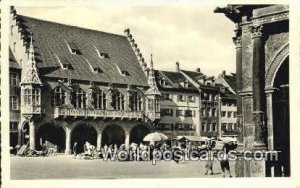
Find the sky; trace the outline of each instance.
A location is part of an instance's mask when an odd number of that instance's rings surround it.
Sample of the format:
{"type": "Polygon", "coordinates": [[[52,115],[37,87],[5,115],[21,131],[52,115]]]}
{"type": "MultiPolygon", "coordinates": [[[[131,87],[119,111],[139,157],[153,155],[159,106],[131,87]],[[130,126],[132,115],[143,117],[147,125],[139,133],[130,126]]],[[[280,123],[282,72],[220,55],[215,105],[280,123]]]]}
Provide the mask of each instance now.
{"type": "Polygon", "coordinates": [[[234,23],[232,22],[222,14],[213,13],[214,8],[218,5],[190,5],[180,6],[176,5],[144,6],[129,6],[107,5],[108,6],[78,7],[16,7],[17,13],[23,15],[45,20],[92,29],[112,33],[124,35],[124,29],[129,28],[147,63],[150,62],[150,54],[153,53],[154,69],[175,71],[175,61],[180,61],[180,68],[186,70],[194,70],[199,67],[203,73],[209,76],[218,76],[224,70],[228,73],[235,72],[235,47],[232,41],[234,34],[234,23]]]}

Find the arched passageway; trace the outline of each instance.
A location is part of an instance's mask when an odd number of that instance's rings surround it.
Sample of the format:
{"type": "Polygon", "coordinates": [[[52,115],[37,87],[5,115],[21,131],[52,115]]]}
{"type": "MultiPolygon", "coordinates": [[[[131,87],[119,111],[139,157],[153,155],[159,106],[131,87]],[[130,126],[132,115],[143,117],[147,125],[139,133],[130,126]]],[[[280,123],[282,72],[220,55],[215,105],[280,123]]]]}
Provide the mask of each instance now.
{"type": "Polygon", "coordinates": [[[19,143],[19,144],[24,145],[22,144],[27,144],[29,141],[29,125],[28,121],[25,121],[22,126],[21,130],[21,134],[19,140],[20,138],[19,143]]]}
{"type": "Polygon", "coordinates": [[[66,140],[65,130],[60,125],[49,123],[48,123],[39,127],[36,133],[36,140],[35,138],[36,143],[35,143],[37,151],[42,149],[42,144],[46,143],[48,145],[53,145],[57,146],[58,152],[64,152],[65,150],[65,138],[66,140]]]}
{"type": "Polygon", "coordinates": [[[131,130],[130,135],[130,143],[134,143],[133,142],[138,144],[142,142],[144,137],[148,134],[150,133],[150,129],[144,125],[140,125],[136,126],[131,130]]]}
{"type": "Polygon", "coordinates": [[[276,74],[274,81],[274,87],[276,88],[273,95],[273,123],[274,145],[274,149],[281,152],[279,154],[279,159],[277,163],[275,163],[274,168],[274,176],[290,176],[290,130],[289,107],[289,59],[287,58],[281,65],[276,74]]]}
{"type": "Polygon", "coordinates": [[[78,145],[78,152],[81,153],[83,152],[83,147],[86,141],[87,143],[87,141],[91,144],[95,146],[97,146],[97,133],[96,129],[92,126],[88,124],[83,123],[78,125],[72,130],[71,135],[71,146],[73,146],[76,141],[78,145]]]}
{"type": "Polygon", "coordinates": [[[111,126],[107,126],[103,131],[102,136],[102,146],[106,145],[108,146],[112,144],[112,145],[117,144],[118,148],[121,144],[124,144],[125,142],[125,133],[122,127],[115,125],[109,125],[111,126]]]}

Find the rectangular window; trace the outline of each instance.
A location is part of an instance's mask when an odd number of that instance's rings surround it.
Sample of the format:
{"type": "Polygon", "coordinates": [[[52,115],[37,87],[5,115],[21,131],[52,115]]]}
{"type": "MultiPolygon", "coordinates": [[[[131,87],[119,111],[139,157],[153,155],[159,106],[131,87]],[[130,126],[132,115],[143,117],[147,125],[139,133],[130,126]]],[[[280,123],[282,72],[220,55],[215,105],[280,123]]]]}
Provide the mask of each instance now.
{"type": "Polygon", "coordinates": [[[18,122],[10,122],[10,131],[14,132],[18,131],[18,122]]]}
{"type": "Polygon", "coordinates": [[[173,109],[161,109],[161,115],[164,116],[173,116],[173,109]]]}
{"type": "Polygon", "coordinates": [[[166,100],[172,100],[171,94],[167,93],[164,93],[163,95],[163,99],[166,100]]]}
{"type": "Polygon", "coordinates": [[[208,108],[207,107],[205,116],[210,116],[210,108],[208,108]]]}
{"type": "Polygon", "coordinates": [[[203,108],[201,108],[201,116],[205,116],[205,109],[203,108]]]}
{"type": "Polygon", "coordinates": [[[180,102],[184,102],[185,100],[185,99],[184,95],[179,95],[177,96],[178,98],[179,103],[180,102]]]}
{"type": "Polygon", "coordinates": [[[190,102],[194,103],[195,101],[195,96],[188,96],[188,102],[190,102]]]}
{"type": "Polygon", "coordinates": [[[185,113],[185,117],[193,117],[193,111],[191,110],[186,110],[185,113]]]}
{"type": "Polygon", "coordinates": [[[225,117],[226,115],[226,111],[222,111],[222,117],[225,117]]]}
{"type": "Polygon", "coordinates": [[[226,123],[222,123],[221,126],[222,127],[222,131],[226,131],[227,129],[227,124],[226,123]]]}
{"type": "Polygon", "coordinates": [[[228,125],[228,131],[232,131],[233,129],[232,125],[233,126],[232,122],[231,124],[230,122],[228,125]]]}
{"type": "Polygon", "coordinates": [[[237,116],[237,112],[234,112],[233,115],[235,119],[237,116]]]}
{"type": "Polygon", "coordinates": [[[18,97],[16,96],[11,96],[10,99],[10,109],[13,110],[18,110],[19,108],[18,101],[18,97]]]}
{"type": "Polygon", "coordinates": [[[215,117],[216,117],[216,109],[214,109],[216,108],[212,109],[212,116],[215,117]]]}
{"type": "Polygon", "coordinates": [[[231,118],[232,114],[232,112],[227,112],[227,117],[230,118],[231,118]]]}
{"type": "Polygon", "coordinates": [[[211,130],[211,124],[209,122],[207,125],[207,132],[210,132],[211,130]]]}
{"type": "Polygon", "coordinates": [[[184,116],[183,111],[184,110],[177,110],[176,112],[176,116],[184,116]]]}
{"type": "Polygon", "coordinates": [[[206,125],[207,124],[203,123],[202,122],[201,129],[204,133],[206,130],[205,129],[206,125]]]}
{"type": "Polygon", "coordinates": [[[217,124],[215,123],[211,124],[214,125],[212,127],[212,131],[217,131],[217,124]]]}
{"type": "Polygon", "coordinates": [[[19,82],[18,84],[18,77],[17,73],[10,73],[10,86],[14,87],[18,86],[19,82]]]}

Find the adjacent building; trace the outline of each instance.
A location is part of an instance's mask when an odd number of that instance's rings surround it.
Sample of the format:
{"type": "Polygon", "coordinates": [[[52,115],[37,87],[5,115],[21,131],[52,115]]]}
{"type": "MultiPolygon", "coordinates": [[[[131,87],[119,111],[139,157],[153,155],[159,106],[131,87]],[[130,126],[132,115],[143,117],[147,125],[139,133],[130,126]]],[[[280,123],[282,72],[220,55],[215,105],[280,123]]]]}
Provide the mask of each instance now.
{"type": "Polygon", "coordinates": [[[221,128],[220,132],[220,136],[222,137],[226,136],[233,137],[237,137],[238,132],[237,121],[237,114],[236,93],[236,74],[232,73],[227,75],[225,70],[217,77],[216,81],[220,86],[220,102],[221,100],[220,107],[220,128],[221,128]]]}

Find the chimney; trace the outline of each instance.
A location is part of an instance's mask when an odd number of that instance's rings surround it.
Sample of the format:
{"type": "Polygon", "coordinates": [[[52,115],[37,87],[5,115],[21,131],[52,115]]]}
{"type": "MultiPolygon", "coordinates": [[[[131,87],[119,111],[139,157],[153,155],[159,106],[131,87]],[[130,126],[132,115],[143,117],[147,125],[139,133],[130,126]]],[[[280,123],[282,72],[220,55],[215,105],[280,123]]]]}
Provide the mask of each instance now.
{"type": "Polygon", "coordinates": [[[180,70],[180,66],[179,61],[176,61],[176,71],[179,72],[180,70]]]}
{"type": "Polygon", "coordinates": [[[128,28],[124,30],[125,35],[128,36],[130,35],[130,29],[128,28]]]}
{"type": "Polygon", "coordinates": [[[200,68],[196,68],[196,72],[201,73],[201,69],[200,68]]]}
{"type": "Polygon", "coordinates": [[[224,69],[222,72],[223,77],[224,76],[226,76],[226,71],[224,69]]]}

